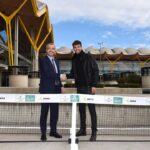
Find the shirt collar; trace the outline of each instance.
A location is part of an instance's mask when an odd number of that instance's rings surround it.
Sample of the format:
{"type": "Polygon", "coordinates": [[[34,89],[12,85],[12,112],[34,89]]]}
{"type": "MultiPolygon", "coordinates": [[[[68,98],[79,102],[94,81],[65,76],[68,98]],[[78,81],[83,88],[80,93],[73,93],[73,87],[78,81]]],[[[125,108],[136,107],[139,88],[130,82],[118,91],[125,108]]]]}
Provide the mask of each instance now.
{"type": "Polygon", "coordinates": [[[53,58],[54,60],[54,57],[47,55],[47,57],[52,61],[53,58]]]}

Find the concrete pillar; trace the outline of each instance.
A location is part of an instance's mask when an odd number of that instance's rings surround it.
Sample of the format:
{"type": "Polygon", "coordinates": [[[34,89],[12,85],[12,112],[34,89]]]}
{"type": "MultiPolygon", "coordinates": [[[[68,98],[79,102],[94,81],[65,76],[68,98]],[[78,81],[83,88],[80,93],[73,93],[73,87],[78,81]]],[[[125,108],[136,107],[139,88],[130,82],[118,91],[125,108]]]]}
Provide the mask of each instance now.
{"type": "Polygon", "coordinates": [[[142,88],[150,88],[150,67],[144,67],[141,69],[142,79],[142,88]]]}
{"type": "MultiPolygon", "coordinates": [[[[34,47],[31,47],[31,48],[31,53],[33,57],[32,58],[32,69],[31,73],[30,71],[31,75],[29,78],[28,83],[29,87],[39,87],[40,80],[38,76],[36,75],[39,70],[39,63],[38,65],[39,60],[38,62],[39,52],[32,48],[34,47]]],[[[32,29],[31,33],[32,38],[34,41],[35,37],[33,30],[32,29]]]]}
{"type": "Polygon", "coordinates": [[[19,45],[18,44],[19,40],[18,42],[19,29],[18,16],[16,16],[15,21],[15,27],[14,40],[14,65],[17,66],[18,66],[18,47],[19,45]]]}
{"type": "MultiPolygon", "coordinates": [[[[32,71],[38,71],[39,70],[38,63],[39,52],[34,49],[33,48],[31,45],[31,54],[33,55],[32,60],[32,71]]],[[[32,29],[31,34],[31,36],[33,40],[35,39],[35,35],[32,29]]]]}
{"type": "Polygon", "coordinates": [[[39,87],[40,79],[41,78],[29,78],[28,81],[28,85],[29,87],[33,87],[38,88],[39,87]]]}
{"type": "Polygon", "coordinates": [[[28,76],[26,75],[9,75],[9,87],[28,87],[28,76]]]}
{"type": "Polygon", "coordinates": [[[33,71],[38,71],[39,70],[39,66],[38,62],[39,52],[35,51],[34,52],[33,62],[34,66],[33,64],[34,68],[33,66],[33,71]]]}

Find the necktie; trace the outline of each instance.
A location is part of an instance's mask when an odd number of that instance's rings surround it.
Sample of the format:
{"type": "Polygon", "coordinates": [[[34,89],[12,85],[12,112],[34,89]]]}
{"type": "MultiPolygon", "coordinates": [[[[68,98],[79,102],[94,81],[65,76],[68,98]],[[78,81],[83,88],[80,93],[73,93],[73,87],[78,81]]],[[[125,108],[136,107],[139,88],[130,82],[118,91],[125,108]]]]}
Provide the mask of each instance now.
{"type": "Polygon", "coordinates": [[[52,59],[52,63],[53,67],[55,73],[57,73],[56,70],[54,59],[52,59]]]}

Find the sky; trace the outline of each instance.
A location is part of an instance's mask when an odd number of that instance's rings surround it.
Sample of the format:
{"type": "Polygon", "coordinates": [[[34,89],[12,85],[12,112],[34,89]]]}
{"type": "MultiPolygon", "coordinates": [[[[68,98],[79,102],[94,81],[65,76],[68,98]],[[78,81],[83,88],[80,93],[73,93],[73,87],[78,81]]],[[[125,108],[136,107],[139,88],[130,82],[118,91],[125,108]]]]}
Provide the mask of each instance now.
{"type": "Polygon", "coordinates": [[[51,23],[53,24],[54,32],[55,43],[57,47],[65,46],[71,48],[71,45],[74,40],[81,40],[83,44],[83,47],[87,47],[92,46],[99,48],[101,43],[101,47],[116,48],[130,48],[128,47],[137,48],[150,48],[150,0],[90,0],[43,0],[48,6],[49,10],[49,14],[51,23]]]}

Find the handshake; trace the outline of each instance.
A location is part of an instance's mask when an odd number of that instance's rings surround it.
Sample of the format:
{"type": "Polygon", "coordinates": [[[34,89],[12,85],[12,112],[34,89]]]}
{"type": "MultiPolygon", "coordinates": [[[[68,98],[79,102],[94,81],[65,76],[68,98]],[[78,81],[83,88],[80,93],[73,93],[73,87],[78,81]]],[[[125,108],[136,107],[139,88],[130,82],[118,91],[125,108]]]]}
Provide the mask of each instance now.
{"type": "Polygon", "coordinates": [[[63,81],[67,80],[67,78],[66,74],[61,74],[60,77],[61,81],[63,81]]]}

